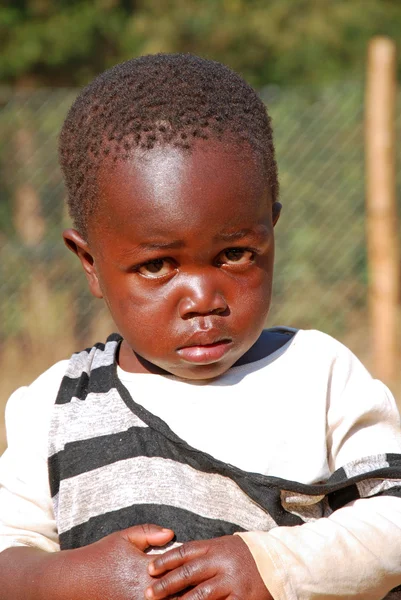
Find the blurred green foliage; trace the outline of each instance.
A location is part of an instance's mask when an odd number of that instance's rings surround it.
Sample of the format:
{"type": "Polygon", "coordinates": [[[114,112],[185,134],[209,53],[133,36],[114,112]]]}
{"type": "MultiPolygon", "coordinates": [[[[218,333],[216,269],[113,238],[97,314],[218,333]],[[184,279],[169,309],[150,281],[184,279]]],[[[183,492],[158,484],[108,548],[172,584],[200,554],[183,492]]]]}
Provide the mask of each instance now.
{"type": "Polygon", "coordinates": [[[107,67],[137,55],[158,52],[191,52],[219,60],[231,66],[258,88],[266,84],[320,83],[336,79],[350,78],[362,72],[367,42],[374,35],[383,34],[399,40],[401,29],[401,0],[120,0],[3,0],[0,4],[0,81],[58,86],[82,85],[107,67]]]}

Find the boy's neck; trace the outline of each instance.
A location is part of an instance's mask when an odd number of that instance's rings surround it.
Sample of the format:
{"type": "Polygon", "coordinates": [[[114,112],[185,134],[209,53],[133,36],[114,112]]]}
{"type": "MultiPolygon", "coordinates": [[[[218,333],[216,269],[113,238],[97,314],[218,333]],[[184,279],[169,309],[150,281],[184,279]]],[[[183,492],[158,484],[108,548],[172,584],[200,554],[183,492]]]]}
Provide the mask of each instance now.
{"type": "Polygon", "coordinates": [[[252,347],[236,362],[234,366],[244,365],[258,361],[272,354],[286,344],[292,337],[291,332],[287,332],[283,331],[266,329],[262,331],[261,335],[252,347]]]}

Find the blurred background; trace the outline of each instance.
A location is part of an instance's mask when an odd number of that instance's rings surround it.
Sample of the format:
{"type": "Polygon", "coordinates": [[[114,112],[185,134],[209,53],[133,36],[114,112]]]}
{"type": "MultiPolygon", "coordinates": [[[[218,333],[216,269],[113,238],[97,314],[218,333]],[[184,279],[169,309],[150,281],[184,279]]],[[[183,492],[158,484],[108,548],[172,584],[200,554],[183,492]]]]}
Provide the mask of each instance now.
{"type": "MultiPolygon", "coordinates": [[[[277,255],[273,304],[268,324],[321,329],[346,343],[373,372],[381,370],[374,361],[374,342],[369,314],[365,147],[367,53],[372,38],[383,35],[397,43],[401,30],[401,4],[400,0],[96,0],[3,0],[0,7],[0,414],[11,390],[27,383],[55,361],[104,338],[113,328],[101,302],[90,299],[78,262],[62,245],[61,230],[70,224],[64,205],[64,189],[57,161],[57,135],[67,111],[80,88],[106,68],[137,55],[159,52],[190,52],[221,61],[241,73],[260,93],[273,120],[284,211],[277,228],[277,255]]],[[[394,201],[390,220],[393,225],[393,296],[399,309],[396,206],[401,194],[401,148],[388,159],[394,176],[389,188],[394,201]]],[[[394,140],[401,131],[400,61],[392,63],[394,103],[389,115],[394,140]]],[[[400,360],[397,319],[384,327],[393,332],[392,349],[394,365],[400,360]]],[[[399,399],[400,383],[396,367],[383,375],[399,399]]],[[[0,452],[5,445],[0,419],[0,452]]],[[[388,310],[382,309],[384,321],[388,310]]]]}

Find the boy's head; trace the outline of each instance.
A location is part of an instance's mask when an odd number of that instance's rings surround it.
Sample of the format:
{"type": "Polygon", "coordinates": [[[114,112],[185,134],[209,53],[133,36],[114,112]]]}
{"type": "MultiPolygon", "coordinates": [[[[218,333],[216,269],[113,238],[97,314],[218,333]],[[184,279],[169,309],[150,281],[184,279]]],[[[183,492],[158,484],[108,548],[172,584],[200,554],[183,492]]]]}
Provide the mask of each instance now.
{"type": "Polygon", "coordinates": [[[131,371],[148,372],[158,368],[186,378],[206,379],[220,375],[241,358],[259,338],[270,304],[274,249],[273,227],[279,215],[277,172],[270,123],[264,106],[252,88],[224,65],[189,55],[155,55],[132,60],[105,72],[83,91],[71,109],[63,128],[60,143],[61,164],[66,179],[70,211],[78,231],[69,230],[64,234],[67,245],[81,258],[93,295],[104,298],[124,339],[120,354],[120,365],[131,371]]]}
{"type": "Polygon", "coordinates": [[[247,141],[260,161],[273,201],[278,198],[278,181],[270,121],[264,105],[255,92],[240,76],[222,64],[186,54],[161,54],[141,57],[118,65],[100,75],[82,91],[70,110],[60,135],[60,161],[66,183],[70,213],[76,227],[85,236],[90,215],[96,210],[98,170],[108,156],[114,161],[129,160],[133,148],[146,152],[160,145],[168,144],[189,152],[198,140],[218,139],[229,136],[239,143],[247,141]]]}

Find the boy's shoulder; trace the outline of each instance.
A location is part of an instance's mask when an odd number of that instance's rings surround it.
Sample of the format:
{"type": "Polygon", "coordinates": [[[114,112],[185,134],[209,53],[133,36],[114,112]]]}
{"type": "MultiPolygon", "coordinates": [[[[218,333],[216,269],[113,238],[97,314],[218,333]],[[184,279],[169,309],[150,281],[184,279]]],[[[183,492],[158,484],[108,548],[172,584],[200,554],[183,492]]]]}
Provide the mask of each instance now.
{"type": "Polygon", "coordinates": [[[57,396],[62,382],[65,377],[73,378],[89,372],[99,366],[110,365],[114,361],[116,350],[121,338],[118,334],[111,334],[105,342],[99,343],[80,351],[75,352],[68,358],[59,361],[43,372],[29,385],[18,388],[11,396],[6,406],[6,420],[21,411],[45,411],[53,405],[57,396]]]}
{"type": "Polygon", "coordinates": [[[28,408],[29,400],[36,398],[41,402],[45,404],[48,399],[54,398],[58,391],[61,382],[68,368],[69,359],[65,359],[56,363],[42,373],[30,384],[19,388],[12,394],[6,407],[6,417],[15,407],[18,411],[22,408],[28,408]]]}
{"type": "Polygon", "coordinates": [[[299,365],[307,363],[312,368],[312,366],[330,368],[337,361],[353,362],[358,360],[347,347],[329,335],[317,330],[307,330],[284,326],[278,326],[264,329],[257,341],[243,357],[234,366],[248,365],[266,359],[270,362],[279,360],[282,365],[290,366],[294,361],[299,365]]]}
{"type": "Polygon", "coordinates": [[[101,367],[107,367],[115,362],[117,350],[122,339],[118,333],[113,333],[107,337],[106,341],[97,343],[92,346],[73,354],[67,362],[68,364],[64,375],[72,379],[79,377],[83,373],[89,374],[92,371],[101,367]]]}
{"type": "Polygon", "coordinates": [[[332,371],[337,373],[358,372],[362,375],[367,376],[368,372],[362,363],[348,347],[328,334],[318,330],[296,329],[288,327],[274,327],[263,332],[267,340],[264,346],[273,348],[273,355],[284,359],[286,367],[296,364],[298,368],[304,368],[308,370],[322,371],[332,371]],[[278,351],[274,352],[274,346],[278,347],[278,351]]]}
{"type": "Polygon", "coordinates": [[[303,347],[306,352],[310,351],[311,353],[319,355],[320,354],[326,358],[329,357],[341,359],[342,358],[356,358],[352,351],[344,344],[335,338],[328,334],[319,330],[311,329],[303,329],[298,331],[298,343],[302,344],[303,347]]]}
{"type": "Polygon", "coordinates": [[[297,329],[292,327],[282,326],[276,326],[263,331],[266,340],[282,339],[285,344],[291,340],[291,346],[296,347],[299,351],[308,352],[333,356],[339,356],[343,354],[352,354],[351,350],[339,341],[328,334],[318,330],[310,329],[297,329]]]}
{"type": "MultiPolygon", "coordinates": [[[[29,385],[18,388],[10,397],[5,408],[5,421],[8,441],[9,445],[11,440],[20,440],[24,447],[29,447],[29,442],[33,437],[38,440],[46,440],[53,406],[68,365],[69,360],[63,360],[56,363],[40,375],[29,385]]],[[[45,444],[42,449],[45,455],[45,444]]]]}

